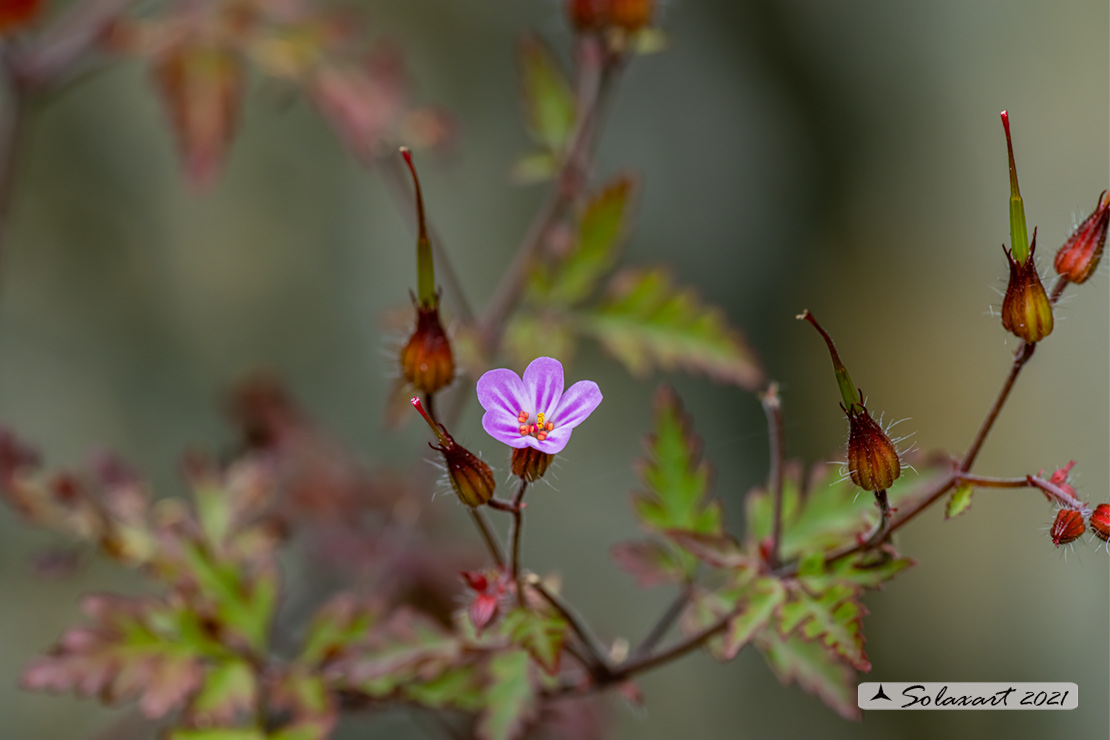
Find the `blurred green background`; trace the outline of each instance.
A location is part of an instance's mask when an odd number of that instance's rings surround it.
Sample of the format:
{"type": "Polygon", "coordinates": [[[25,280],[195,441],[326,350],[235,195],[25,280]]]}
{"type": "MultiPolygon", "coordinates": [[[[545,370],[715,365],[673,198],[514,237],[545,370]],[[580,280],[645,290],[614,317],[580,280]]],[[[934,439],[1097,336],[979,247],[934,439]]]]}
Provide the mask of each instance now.
{"type": "MultiPolygon", "coordinates": [[[[875,409],[904,418],[919,448],[966,448],[1005,374],[1014,344],[992,316],[1004,289],[1008,182],[999,110],[1010,109],[1022,189],[1043,265],[1108,183],[1110,13],[1105,2],[925,2],[666,2],[661,12],[671,48],[635,62],[622,83],[600,151],[598,173],[628,168],[645,176],[638,218],[626,252],[628,264],[665,263],[742,328],[783,391],[789,454],[813,462],[836,459],[846,431],[824,348],[793,315],[807,306],[821,317],[875,409]]],[[[382,313],[407,301],[406,286],[414,282],[412,237],[380,182],[348,156],[309,107],[253,90],[222,182],[208,195],[191,196],[182,183],[170,133],[141,64],[127,63],[67,93],[33,117],[0,273],[0,420],[42,447],[50,465],[77,465],[101,449],[118,451],[167,493],[179,493],[178,458],[186,447],[217,449],[231,438],[219,404],[230,383],[261,367],[281,376],[313,415],[368,462],[422,459],[426,432],[414,424],[388,435],[380,424],[391,371],[382,313]]],[[[875,713],[849,724],[798,688],[782,688],[754,650],[723,666],[700,654],[642,679],[647,705],[637,711],[609,698],[611,734],[622,738],[1106,737],[1110,730],[1110,558],[1082,541],[1065,557],[1047,538],[1051,508],[1032,491],[980,492],[969,514],[947,523],[938,507],[902,532],[898,544],[920,564],[866,601],[870,680],[1069,681],[1080,684],[1080,708],[1070,712],[875,713]]],[[[363,4],[372,32],[399,40],[411,65],[419,97],[454,111],[461,133],[451,156],[420,160],[426,197],[473,302],[488,295],[545,193],[509,185],[505,174],[526,145],[515,98],[514,43],[521,32],[536,28],[564,53],[570,42],[558,2],[385,0],[363,4]]],[[[640,591],[609,559],[608,546],[637,532],[627,499],[657,377],[634,382],[603,354],[588,348],[567,375],[597,379],[607,398],[596,415],[575,434],[553,485],[530,496],[525,563],[564,575],[565,592],[605,637],[640,637],[671,594],[640,591]]],[[[1080,495],[1094,503],[1108,500],[1108,269],[1069,292],[1055,329],[1022,378],[976,468],[983,474],[1018,475],[1075,461],[1080,495]]],[[[19,669],[78,618],[77,595],[91,589],[137,590],[137,579],[97,561],[72,580],[51,581],[32,574],[28,560],[55,539],[27,529],[7,509],[0,512],[0,737],[89,738],[117,715],[90,702],[19,693],[19,669]]],[[[763,413],[752,395],[697,378],[673,377],[716,468],[716,488],[735,527],[742,524],[742,495],[766,475],[763,413]]],[[[456,436],[503,465],[472,403],[456,436]]],[[[390,736],[407,725],[390,720],[348,725],[349,737],[390,736]]],[[[453,500],[426,501],[455,517],[453,500]]],[[[474,537],[459,511],[459,537],[474,537]]]]}

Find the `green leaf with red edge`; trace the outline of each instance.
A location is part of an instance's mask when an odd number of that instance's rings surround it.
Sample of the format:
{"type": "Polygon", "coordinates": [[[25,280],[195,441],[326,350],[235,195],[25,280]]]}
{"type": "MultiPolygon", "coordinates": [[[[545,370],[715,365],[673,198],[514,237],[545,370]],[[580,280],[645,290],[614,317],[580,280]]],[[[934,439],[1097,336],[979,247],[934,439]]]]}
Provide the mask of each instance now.
{"type": "Polygon", "coordinates": [[[610,554],[621,568],[635,578],[642,589],[681,581],[684,575],[684,566],[675,552],[662,543],[652,540],[634,540],[616,544],[610,550],[610,554]]]}
{"type": "Polygon", "coordinates": [[[318,665],[339,657],[352,645],[363,639],[377,620],[377,611],[371,606],[351,593],[342,593],[332,599],[318,610],[310,625],[297,660],[305,665],[318,665]]]}
{"type": "Polygon", "coordinates": [[[861,589],[849,583],[837,583],[818,595],[812,596],[802,588],[792,589],[788,601],[782,605],[779,611],[778,628],[783,635],[789,635],[797,631],[806,640],[819,640],[822,645],[835,652],[857,669],[866,672],[870,670],[871,665],[865,654],[862,627],[862,618],[868,611],[859,601],[861,589]]]}
{"type": "Polygon", "coordinates": [[[221,168],[235,130],[245,85],[243,61],[232,49],[196,40],[190,40],[174,46],[153,64],[153,75],[171,119],[183,160],[187,179],[192,186],[201,189],[212,184],[221,168]]]}
{"type": "Polygon", "coordinates": [[[761,385],[764,376],[754,355],[739,332],[729,327],[719,310],[705,306],[692,290],[675,287],[666,269],[626,269],[611,278],[606,295],[599,304],[578,310],[575,315],[580,331],[593,337],[635,376],[644,376],[655,367],[665,370],[683,369],[753,390],[761,385]]]}
{"type": "Polygon", "coordinates": [[[974,487],[969,483],[964,482],[955,487],[948,499],[945,509],[945,518],[950,519],[954,518],[964,513],[971,506],[974,487]]]}
{"type": "Polygon", "coordinates": [[[530,654],[523,650],[510,650],[494,654],[489,663],[489,684],[486,696],[486,707],[479,717],[475,735],[482,740],[510,740],[521,737],[530,719],[535,716],[538,705],[535,686],[533,680],[530,654]]]}
{"type": "Polygon", "coordinates": [[[438,708],[449,708],[461,711],[476,713],[484,707],[486,702],[486,680],[484,672],[473,662],[452,667],[434,678],[426,681],[409,685],[405,691],[407,698],[423,706],[438,708]]]}
{"type": "Polygon", "coordinates": [[[518,55],[522,105],[526,127],[531,138],[545,150],[560,156],[567,145],[576,121],[576,105],[573,90],[549,46],[538,35],[528,34],[520,42],[518,55]]]}
{"type": "Polygon", "coordinates": [[[222,726],[233,725],[238,717],[254,710],[258,691],[258,685],[254,670],[246,661],[236,659],[221,662],[207,669],[202,686],[192,698],[189,705],[188,714],[191,723],[202,727],[218,725],[222,726]]]}
{"type": "Polygon", "coordinates": [[[517,608],[505,615],[501,625],[501,630],[508,635],[513,644],[525,649],[548,674],[554,675],[558,672],[560,660],[568,626],[565,620],[553,614],[542,613],[526,609],[517,608]]]}
{"type": "Polygon", "coordinates": [[[729,622],[722,636],[720,648],[723,659],[730,660],[764,628],[774,616],[776,610],[786,600],[786,590],[781,581],[773,577],[763,577],[753,581],[744,588],[739,602],[743,606],[735,607],[736,614],[729,622]]]}
{"type": "Polygon", "coordinates": [[[818,552],[813,553],[805,558],[800,566],[798,579],[810,592],[823,592],[836,583],[850,583],[866,589],[879,589],[886,582],[892,579],[914,565],[915,561],[910,558],[900,556],[888,545],[881,549],[867,552],[860,552],[826,563],[822,554],[818,552]]]}
{"type": "Polygon", "coordinates": [[[83,697],[97,696],[108,702],[137,698],[144,716],[158,718],[179,707],[200,687],[205,672],[194,646],[182,641],[173,628],[180,620],[172,613],[174,608],[159,600],[97,595],[84,598],[83,609],[92,621],[92,625],[71,629],[48,655],[34,659],[22,675],[21,683],[25,689],[58,692],[72,690],[83,697]]]}
{"type": "Polygon", "coordinates": [[[544,304],[556,304],[567,307],[579,304],[592,294],[602,276],[615,266],[630,221],[637,181],[631,175],[623,174],[612,179],[597,192],[590,196],[578,220],[574,241],[569,250],[551,264],[534,271],[529,287],[529,296],[533,302],[544,304]]]}
{"type": "Polygon", "coordinates": [[[358,649],[329,669],[328,674],[335,683],[378,697],[388,696],[416,680],[429,680],[441,674],[459,660],[463,647],[458,637],[446,631],[439,623],[420,613],[408,608],[402,608],[393,612],[387,620],[375,626],[358,649]]]}
{"type": "Polygon", "coordinates": [[[764,655],[770,667],[785,686],[796,682],[806,691],[816,696],[845,719],[858,720],[861,714],[856,701],[856,675],[853,669],[817,642],[808,642],[796,636],[785,638],[772,629],[766,629],[756,637],[756,645],[764,655]]]}
{"type": "Polygon", "coordinates": [[[280,732],[272,735],[290,740],[322,740],[329,736],[337,721],[337,712],[335,698],[317,667],[294,663],[283,666],[270,674],[267,689],[267,700],[270,711],[290,718],[280,732]]]}

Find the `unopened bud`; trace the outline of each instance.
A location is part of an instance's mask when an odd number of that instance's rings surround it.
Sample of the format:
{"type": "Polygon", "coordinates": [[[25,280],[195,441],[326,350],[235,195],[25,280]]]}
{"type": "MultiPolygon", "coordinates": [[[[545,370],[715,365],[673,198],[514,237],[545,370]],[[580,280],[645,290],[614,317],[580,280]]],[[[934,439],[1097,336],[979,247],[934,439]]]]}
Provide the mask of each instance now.
{"type": "Polygon", "coordinates": [[[1047,337],[1053,330],[1054,322],[1051,304],[1038,274],[1033,256],[1035,252],[1036,230],[1034,230],[1033,239],[1029,249],[1028,259],[1023,262],[1017,259],[1013,253],[1004,249],[1010,267],[1009,281],[1002,305],[1002,323],[1004,328],[1028,343],[1035,343],[1047,337]]]}
{"type": "Polygon", "coordinates": [[[1110,505],[1104,503],[1098,505],[1091,514],[1089,521],[1089,525],[1095,536],[1104,541],[1110,542],[1110,505]]]}
{"type": "Polygon", "coordinates": [[[847,411],[850,427],[848,449],[848,468],[852,481],[863,490],[875,491],[888,489],[899,476],[901,471],[900,459],[894,444],[887,434],[860,403],[861,411],[847,411]]]}
{"type": "Polygon", "coordinates": [[[1067,544],[1075,541],[1084,533],[1085,529],[1082,512],[1068,508],[1062,508],[1058,511],[1050,531],[1050,535],[1054,544],[1058,547],[1062,544],[1067,544]]]}
{"type": "Polygon", "coordinates": [[[530,446],[514,449],[511,461],[511,468],[514,475],[528,482],[532,482],[542,477],[552,462],[554,455],[540,451],[530,446]]]}
{"type": "Polygon", "coordinates": [[[1057,273],[1073,283],[1079,284],[1085,282],[1098,266],[1103,252],[1110,223],[1110,194],[1104,190],[1095,209],[1072,234],[1056,254],[1054,265],[1057,273]]]}
{"type": "Polygon", "coordinates": [[[440,321],[437,307],[426,307],[418,302],[415,307],[417,315],[416,328],[400,354],[400,365],[403,378],[422,393],[434,393],[452,382],[455,371],[454,359],[450,341],[440,321]]]}
{"type": "Polygon", "coordinates": [[[419,398],[414,397],[409,401],[428,423],[440,444],[436,445],[429,443],[430,447],[442,453],[447,471],[449,482],[461,501],[468,506],[476,507],[486,503],[492,498],[496,485],[491,469],[479,458],[455,442],[444,426],[434,421],[424,409],[419,398]]]}

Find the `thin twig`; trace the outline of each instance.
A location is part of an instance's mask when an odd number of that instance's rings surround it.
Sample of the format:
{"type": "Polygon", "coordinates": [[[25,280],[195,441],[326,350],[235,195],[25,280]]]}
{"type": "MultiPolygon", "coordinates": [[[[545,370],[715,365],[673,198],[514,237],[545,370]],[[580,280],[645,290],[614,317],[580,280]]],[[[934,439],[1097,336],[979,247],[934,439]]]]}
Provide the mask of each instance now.
{"type": "Polygon", "coordinates": [[[469,513],[480,533],[496,565],[500,569],[504,569],[505,565],[505,558],[500,546],[497,542],[491,528],[482,511],[477,508],[471,507],[466,507],[469,513]]]}
{"type": "Polygon", "coordinates": [[[635,648],[631,654],[634,659],[644,656],[654,649],[681,614],[688,602],[693,591],[693,583],[685,582],[682,588],[665,610],[639,645],[635,648]]]}
{"type": "Polygon", "coordinates": [[[538,576],[532,575],[527,584],[543,597],[568,624],[587,652],[587,667],[590,672],[591,676],[605,675],[611,672],[611,668],[605,656],[605,651],[599,640],[595,637],[582,620],[561,598],[546,587],[538,576]]]}
{"type": "Polygon", "coordinates": [[[523,499],[527,489],[528,481],[522,478],[520,486],[513,500],[511,512],[513,518],[512,525],[511,552],[511,577],[516,587],[518,606],[525,607],[524,593],[520,579],[520,548],[523,524],[523,499]]]}
{"type": "Polygon", "coordinates": [[[960,471],[965,472],[970,470],[1024,366],[1033,355],[1037,345],[1033,343],[1025,343],[1015,354],[1010,371],[995,401],[970,447],[960,466],[960,471]]]}
{"type": "Polygon", "coordinates": [[[16,173],[19,148],[26,115],[26,94],[14,80],[9,79],[7,95],[8,99],[7,111],[0,123],[0,265],[4,262],[4,243],[10,230],[10,213],[16,173]]]}
{"type": "Polygon", "coordinates": [[[768,480],[768,488],[774,503],[771,546],[769,555],[771,567],[775,567],[779,564],[782,530],[784,444],[783,417],[777,383],[772,382],[760,399],[767,418],[770,449],[770,458],[768,480]]]}
{"type": "Polygon", "coordinates": [[[968,483],[976,487],[999,488],[1020,488],[1029,487],[1028,479],[1024,477],[1018,478],[1002,478],[982,476],[961,472],[956,472],[959,482],[964,483],[968,483]]]}

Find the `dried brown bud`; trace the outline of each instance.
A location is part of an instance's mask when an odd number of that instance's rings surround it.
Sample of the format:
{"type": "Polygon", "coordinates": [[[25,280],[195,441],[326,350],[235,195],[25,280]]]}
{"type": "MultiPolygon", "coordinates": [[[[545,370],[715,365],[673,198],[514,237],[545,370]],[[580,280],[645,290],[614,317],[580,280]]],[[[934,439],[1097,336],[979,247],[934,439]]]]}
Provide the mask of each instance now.
{"type": "Polygon", "coordinates": [[[887,434],[873,418],[862,404],[862,398],[860,404],[854,404],[846,411],[850,425],[848,448],[848,468],[852,481],[864,490],[873,491],[884,490],[890,487],[899,476],[901,471],[901,462],[894,444],[887,434]]]}
{"type": "Polygon", "coordinates": [[[412,335],[400,354],[400,364],[403,377],[419,391],[423,393],[434,393],[449,384],[454,379],[455,365],[450,342],[440,322],[437,306],[427,307],[418,303],[416,307],[417,315],[417,325],[412,335]]]}
{"type": "Polygon", "coordinates": [[[1075,541],[1084,533],[1085,529],[1082,512],[1068,508],[1061,508],[1058,512],[1050,531],[1050,535],[1054,544],[1058,547],[1062,544],[1067,544],[1075,541]]]}
{"type": "Polygon", "coordinates": [[[517,476],[528,482],[532,482],[542,477],[548,468],[555,455],[539,451],[531,446],[521,447],[513,450],[511,465],[513,475],[517,476]]]}
{"type": "Polygon", "coordinates": [[[1057,272],[1071,282],[1078,284],[1085,282],[1098,266],[1103,252],[1110,223],[1110,196],[1105,190],[1100,196],[1097,207],[1072,234],[1056,254],[1054,265],[1057,272]]]}
{"type": "Polygon", "coordinates": [[[1009,282],[1002,305],[1002,321],[1003,327],[1027,343],[1035,343],[1047,337],[1053,330],[1054,322],[1051,304],[1038,275],[1034,258],[1036,243],[1036,230],[1035,230],[1027,259],[1023,262],[1016,260],[1011,252],[1004,249],[1010,266],[1009,282]]]}

